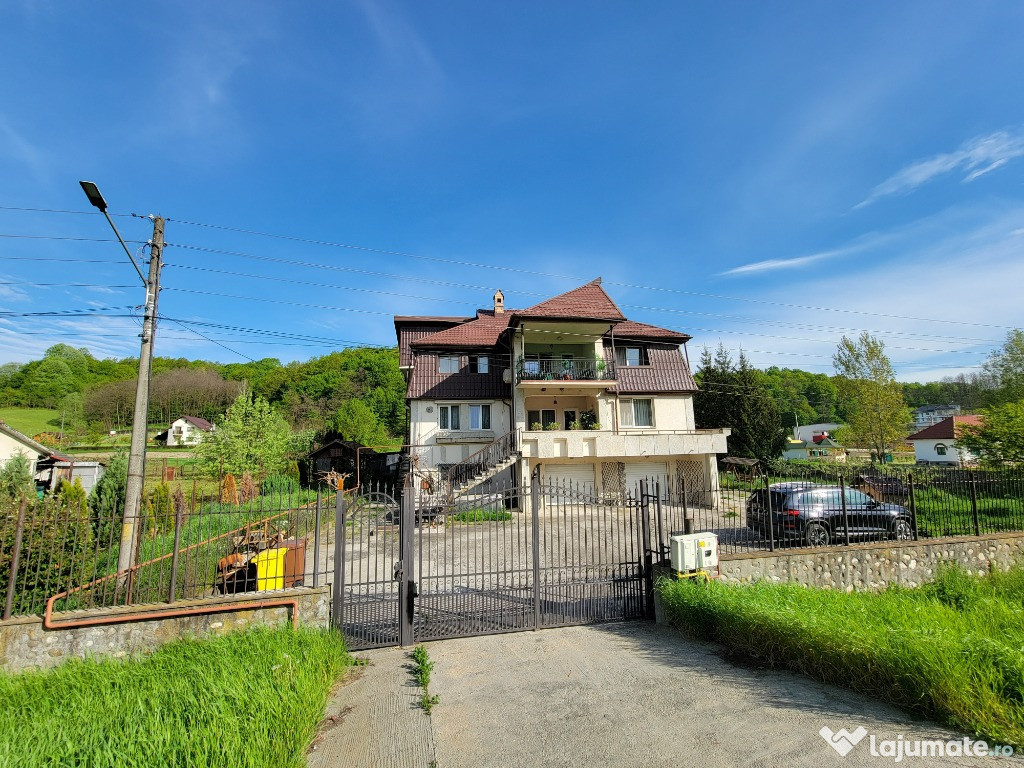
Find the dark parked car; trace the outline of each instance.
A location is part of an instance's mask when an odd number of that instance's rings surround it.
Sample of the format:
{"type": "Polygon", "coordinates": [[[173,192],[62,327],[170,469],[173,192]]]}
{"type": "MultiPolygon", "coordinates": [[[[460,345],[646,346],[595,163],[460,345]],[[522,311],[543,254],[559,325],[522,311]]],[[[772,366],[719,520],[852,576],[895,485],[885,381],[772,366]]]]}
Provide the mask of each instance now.
{"type": "Polygon", "coordinates": [[[876,539],[889,538],[906,541],[913,537],[913,530],[909,511],[901,505],[877,502],[863,492],[853,489],[806,482],[783,482],[770,485],[768,490],[756,490],[747,501],[747,526],[768,536],[768,520],[772,519],[774,536],[778,540],[797,540],[810,546],[826,546],[830,543],[844,541],[846,528],[844,520],[849,520],[849,539],[876,539]],[[843,506],[843,493],[845,493],[845,518],[843,506]]]}

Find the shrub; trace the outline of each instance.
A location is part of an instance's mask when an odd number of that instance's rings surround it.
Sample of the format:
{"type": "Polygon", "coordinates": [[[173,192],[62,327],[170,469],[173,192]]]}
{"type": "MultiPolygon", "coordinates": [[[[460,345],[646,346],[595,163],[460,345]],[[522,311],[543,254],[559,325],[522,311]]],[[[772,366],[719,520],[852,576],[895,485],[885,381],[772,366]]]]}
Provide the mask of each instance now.
{"type": "Polygon", "coordinates": [[[240,503],[244,504],[249,502],[256,498],[259,494],[259,489],[251,473],[247,471],[242,474],[238,487],[238,498],[240,503]]]}
{"type": "Polygon", "coordinates": [[[239,496],[233,474],[229,473],[224,478],[221,493],[221,504],[239,505],[239,496]]]}
{"type": "Polygon", "coordinates": [[[105,472],[93,489],[89,497],[89,504],[94,537],[101,546],[107,546],[119,540],[120,523],[122,518],[128,468],[128,455],[124,452],[117,452],[109,461],[105,472]]]}
{"type": "Polygon", "coordinates": [[[299,484],[296,479],[288,475],[279,475],[271,475],[264,479],[261,485],[261,493],[264,495],[291,495],[298,492],[299,488],[299,484]]]}
{"type": "Polygon", "coordinates": [[[153,537],[173,529],[174,523],[174,511],[169,484],[162,482],[153,486],[146,494],[144,500],[144,512],[143,529],[146,534],[153,537]]]}
{"type": "Polygon", "coordinates": [[[5,508],[16,503],[22,496],[30,498],[35,497],[35,487],[28,458],[19,451],[0,466],[0,502],[5,508]]]}

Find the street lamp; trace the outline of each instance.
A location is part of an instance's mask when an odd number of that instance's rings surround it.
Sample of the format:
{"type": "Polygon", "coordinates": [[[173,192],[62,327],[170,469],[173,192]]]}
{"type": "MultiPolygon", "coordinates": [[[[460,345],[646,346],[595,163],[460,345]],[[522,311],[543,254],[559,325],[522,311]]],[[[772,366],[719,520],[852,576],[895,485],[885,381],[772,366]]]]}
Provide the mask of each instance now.
{"type": "Polygon", "coordinates": [[[122,246],[128,256],[144,285],[148,286],[146,278],[143,274],[130,250],[128,248],[107,211],[107,204],[96,184],[90,181],[80,181],[80,185],[85,193],[91,204],[103,213],[122,246]]]}
{"type": "MultiPolygon", "coordinates": [[[[137,529],[141,516],[145,466],[149,395],[153,344],[155,335],[161,256],[164,240],[164,218],[151,215],[154,226],[153,236],[150,242],[149,278],[145,277],[106,210],[107,204],[95,183],[81,180],[80,184],[91,204],[103,213],[146,287],[146,296],[135,404],[132,428],[122,527],[118,560],[118,585],[124,584],[135,561],[137,529]]],[[[132,599],[129,591],[127,602],[132,599]]]]}

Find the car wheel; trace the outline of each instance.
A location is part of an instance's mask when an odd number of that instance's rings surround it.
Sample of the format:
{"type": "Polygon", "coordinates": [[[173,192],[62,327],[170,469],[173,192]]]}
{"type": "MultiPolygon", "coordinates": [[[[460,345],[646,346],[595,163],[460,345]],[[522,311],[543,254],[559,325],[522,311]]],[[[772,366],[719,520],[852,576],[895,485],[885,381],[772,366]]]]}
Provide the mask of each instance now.
{"type": "Polygon", "coordinates": [[[822,547],[827,546],[830,542],[830,534],[828,528],[820,523],[812,522],[807,524],[804,531],[804,538],[807,545],[813,547],[822,547]]]}
{"type": "Polygon", "coordinates": [[[893,524],[892,531],[892,538],[898,541],[908,541],[913,539],[913,531],[909,521],[900,519],[893,524]]]}

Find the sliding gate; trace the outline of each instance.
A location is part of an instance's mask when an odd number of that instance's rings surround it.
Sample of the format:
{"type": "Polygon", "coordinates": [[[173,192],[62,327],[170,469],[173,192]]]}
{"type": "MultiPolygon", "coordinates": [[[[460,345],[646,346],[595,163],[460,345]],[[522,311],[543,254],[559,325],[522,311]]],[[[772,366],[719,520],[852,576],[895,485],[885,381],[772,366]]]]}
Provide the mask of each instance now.
{"type": "Polygon", "coordinates": [[[456,500],[435,498],[407,486],[402,494],[366,493],[339,504],[335,558],[334,615],[353,649],[407,644],[428,640],[646,617],[650,611],[650,505],[648,497],[598,500],[590,489],[564,484],[542,486],[536,478],[530,486],[465,494],[456,500]]]}

